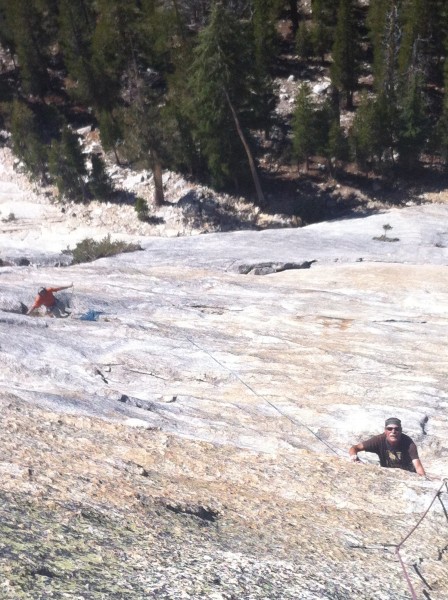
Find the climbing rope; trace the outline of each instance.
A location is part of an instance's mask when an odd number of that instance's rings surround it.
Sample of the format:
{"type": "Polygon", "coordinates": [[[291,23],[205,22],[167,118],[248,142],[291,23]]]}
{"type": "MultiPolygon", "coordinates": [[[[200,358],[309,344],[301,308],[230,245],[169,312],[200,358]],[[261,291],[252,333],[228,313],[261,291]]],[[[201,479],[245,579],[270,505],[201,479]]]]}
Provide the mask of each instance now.
{"type": "Polygon", "coordinates": [[[448,486],[447,479],[443,479],[443,481],[441,485],[433,497],[429,505],[419,520],[413,528],[401,539],[399,543],[395,545],[395,552],[397,556],[401,566],[411,594],[412,600],[417,600],[417,596],[412,584],[408,571],[404,562],[400,554],[400,550],[404,544],[411,536],[420,525],[425,518],[429,512],[434,503],[438,497],[441,502],[441,496],[443,488],[445,487],[448,493],[448,486]]]}
{"type": "Polygon", "coordinates": [[[436,499],[440,500],[444,513],[448,521],[448,513],[441,499],[443,488],[446,488],[446,492],[448,492],[448,479],[444,478],[439,488],[432,498],[430,503],[418,521],[406,535],[396,544],[381,544],[365,545],[349,544],[349,547],[353,548],[370,549],[385,549],[394,548],[397,557],[403,572],[403,574],[410,591],[412,600],[417,600],[417,596],[411,581],[410,575],[405,563],[400,553],[400,551],[405,543],[413,534],[421,524],[428,514],[436,499]]]}
{"type": "MultiPolygon", "coordinates": [[[[222,368],[232,374],[238,380],[252,393],[259,398],[263,400],[281,415],[297,426],[303,427],[334,453],[338,455],[337,451],[329,444],[306,425],[297,419],[290,416],[282,410],[266,397],[258,393],[255,389],[242,379],[240,375],[222,363],[206,349],[198,345],[195,341],[188,337],[184,338],[196,348],[207,355],[222,368]]],[[[442,506],[444,507],[441,497],[443,487],[448,493],[448,480],[443,478],[443,482],[433,497],[429,505],[419,520],[409,532],[402,538],[398,544],[389,544],[381,545],[381,547],[394,547],[398,559],[402,568],[405,579],[411,593],[412,600],[418,600],[417,596],[412,584],[409,573],[400,553],[401,548],[412,535],[420,525],[428,514],[430,510],[437,498],[442,502],[442,506]]]]}
{"type": "Polygon", "coordinates": [[[272,407],[277,412],[296,426],[305,428],[308,431],[319,441],[335,454],[338,456],[338,452],[327,442],[317,434],[308,426],[297,419],[289,415],[283,411],[265,396],[261,395],[246,382],[242,379],[240,375],[222,363],[217,359],[208,351],[204,348],[200,346],[193,340],[188,337],[184,338],[191,344],[207,355],[223,369],[226,370],[242,383],[249,391],[272,407]]]}

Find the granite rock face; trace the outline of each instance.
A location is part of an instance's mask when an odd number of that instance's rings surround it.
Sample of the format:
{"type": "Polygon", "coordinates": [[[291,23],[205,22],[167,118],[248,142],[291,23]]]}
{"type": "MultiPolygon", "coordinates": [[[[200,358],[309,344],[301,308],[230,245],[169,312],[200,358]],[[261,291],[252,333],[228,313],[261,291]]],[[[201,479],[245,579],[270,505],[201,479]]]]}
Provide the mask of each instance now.
{"type": "MultiPolygon", "coordinates": [[[[9,599],[248,599],[406,599],[412,597],[400,561],[400,556],[418,597],[442,600],[448,597],[448,489],[444,488],[415,532],[405,542],[398,557],[394,548],[418,522],[448,473],[447,358],[448,255],[445,243],[448,206],[425,205],[348,221],[324,223],[303,229],[228,233],[171,239],[139,237],[144,250],[80,265],[55,268],[44,258],[58,254],[50,225],[38,215],[28,223],[30,266],[0,266],[0,405],[1,409],[0,598],[9,599]],[[381,431],[386,416],[400,416],[406,431],[416,442],[431,481],[403,471],[380,469],[372,455],[363,456],[364,464],[349,464],[346,450],[353,443],[381,431]],[[75,290],[64,293],[72,314],[66,319],[22,315],[21,304],[29,306],[40,285],[65,285],[73,281],[75,290]],[[270,264],[272,270],[260,277],[245,267],[270,264]],[[386,223],[392,227],[393,243],[378,240],[386,223]],[[35,253],[35,239],[43,240],[35,253]]],[[[0,238],[0,253],[12,255],[16,243],[8,222],[0,238]]],[[[21,229],[21,252],[28,239],[21,229]]]]}

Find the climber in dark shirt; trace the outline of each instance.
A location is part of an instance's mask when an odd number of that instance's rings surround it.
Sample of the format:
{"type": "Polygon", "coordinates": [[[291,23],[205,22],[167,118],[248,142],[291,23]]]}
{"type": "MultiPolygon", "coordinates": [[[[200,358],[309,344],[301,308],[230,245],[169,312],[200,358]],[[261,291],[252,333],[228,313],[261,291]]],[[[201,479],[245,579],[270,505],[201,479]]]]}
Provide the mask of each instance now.
{"type": "Polygon", "coordinates": [[[349,454],[354,463],[359,461],[357,454],[361,451],[372,452],[379,456],[381,466],[389,468],[398,468],[414,472],[422,476],[426,475],[425,471],[418,455],[417,447],[410,437],[402,433],[401,421],[393,417],[386,420],[384,433],[376,436],[352,446],[349,450],[349,454]]]}

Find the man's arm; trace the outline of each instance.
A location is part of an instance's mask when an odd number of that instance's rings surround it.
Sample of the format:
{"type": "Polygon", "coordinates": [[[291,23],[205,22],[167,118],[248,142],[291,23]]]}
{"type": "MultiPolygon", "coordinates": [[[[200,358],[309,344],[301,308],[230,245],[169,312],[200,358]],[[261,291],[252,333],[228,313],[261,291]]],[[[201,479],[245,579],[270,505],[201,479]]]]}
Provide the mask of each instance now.
{"type": "Polygon", "coordinates": [[[350,447],[349,452],[350,459],[354,462],[359,462],[359,459],[357,455],[359,451],[364,451],[364,444],[361,442],[357,444],[350,447]]]}
{"type": "Polygon", "coordinates": [[[72,287],[73,287],[73,283],[69,284],[71,285],[65,286],[52,288],[48,288],[47,287],[48,291],[54,292],[57,292],[68,289],[72,287]]]}
{"type": "Polygon", "coordinates": [[[26,314],[28,315],[32,313],[35,309],[40,307],[40,298],[38,295],[35,300],[33,304],[29,309],[26,314]]]}
{"type": "Polygon", "coordinates": [[[426,476],[426,473],[424,468],[420,460],[421,459],[416,458],[418,459],[413,459],[412,462],[416,471],[418,475],[422,476],[426,476]]]}

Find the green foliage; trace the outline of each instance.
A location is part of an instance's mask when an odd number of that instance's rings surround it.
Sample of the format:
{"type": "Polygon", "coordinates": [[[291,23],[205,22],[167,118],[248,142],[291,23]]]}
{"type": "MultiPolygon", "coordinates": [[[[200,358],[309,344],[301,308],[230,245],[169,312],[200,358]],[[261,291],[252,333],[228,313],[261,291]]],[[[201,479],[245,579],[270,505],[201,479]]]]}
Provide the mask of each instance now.
{"type": "Polygon", "coordinates": [[[167,152],[165,132],[158,93],[154,91],[149,87],[138,81],[135,101],[130,105],[122,109],[120,115],[120,127],[124,137],[124,142],[121,148],[124,155],[131,161],[151,169],[154,175],[155,189],[154,204],[159,205],[163,203],[162,164],[167,152]]]}
{"type": "Polygon", "coordinates": [[[138,219],[141,221],[147,222],[149,219],[149,214],[147,202],[142,198],[137,196],[135,204],[135,211],[136,209],[138,219]]]}
{"type": "Polygon", "coordinates": [[[422,49],[422,43],[427,34],[427,23],[426,19],[427,11],[427,0],[411,0],[405,4],[402,14],[402,37],[399,49],[398,58],[398,64],[400,73],[405,74],[412,70],[413,72],[423,67],[421,60],[423,58],[422,49]]]}
{"type": "MultiPolygon", "coordinates": [[[[78,199],[108,196],[108,183],[100,163],[95,163],[89,182],[80,150],[67,132],[60,134],[60,118],[98,121],[104,151],[113,151],[117,162],[124,160],[152,169],[157,186],[156,203],[163,202],[162,168],[169,167],[209,181],[217,187],[237,186],[248,181],[247,159],[256,143],[265,144],[260,132],[268,132],[275,118],[272,67],[279,58],[278,19],[288,11],[296,38],[296,50],[303,64],[315,56],[331,63],[332,83],[350,109],[358,77],[358,32],[365,33],[364,8],[368,3],[368,37],[362,38],[363,70],[374,73],[370,107],[362,100],[356,115],[350,138],[356,161],[365,168],[383,169],[398,166],[414,170],[425,149],[438,154],[448,163],[448,61],[448,3],[444,0],[372,0],[362,6],[355,0],[311,0],[311,19],[298,19],[296,0],[233,0],[229,2],[210,0],[33,0],[0,0],[0,41],[6,53],[10,51],[14,70],[5,62],[0,88],[0,101],[18,100],[2,113],[4,127],[11,127],[14,150],[34,177],[45,177],[49,170],[62,195],[78,199]]],[[[347,140],[332,109],[326,104],[294,117],[293,150],[298,161],[314,153],[338,160],[347,159],[347,140]]]]}
{"type": "Polygon", "coordinates": [[[64,254],[71,254],[73,258],[72,264],[77,264],[89,262],[102,258],[116,255],[121,253],[132,252],[142,249],[140,245],[126,242],[118,240],[112,241],[109,233],[109,235],[98,241],[91,238],[86,238],[77,244],[74,249],[67,248],[64,252],[64,254]]]}
{"type": "Polygon", "coordinates": [[[336,22],[338,8],[339,4],[339,0],[311,0],[311,3],[313,19],[317,22],[320,22],[327,26],[333,26],[336,22]]]}
{"type": "Polygon", "coordinates": [[[276,20],[280,11],[280,4],[279,0],[252,0],[253,7],[252,10],[252,22],[254,42],[254,51],[256,64],[260,73],[267,73],[277,52],[277,44],[278,42],[276,30],[276,20]]]}
{"type": "Polygon", "coordinates": [[[426,112],[426,106],[423,94],[421,82],[417,76],[411,79],[404,94],[399,115],[399,124],[397,146],[401,165],[408,169],[414,167],[424,146],[427,137],[428,127],[426,112]]]}
{"type": "Polygon", "coordinates": [[[61,139],[52,141],[49,152],[49,172],[56,184],[60,196],[79,201],[85,199],[86,193],[86,182],[87,172],[81,148],[77,136],[66,126],[62,129],[61,139]]]}
{"type": "Polygon", "coordinates": [[[322,21],[318,21],[313,23],[311,30],[311,38],[314,56],[319,57],[323,63],[324,62],[326,53],[330,51],[332,44],[332,29],[324,24],[322,21]]]}
{"type": "Polygon", "coordinates": [[[397,43],[393,34],[394,29],[393,24],[394,7],[390,4],[389,0],[378,0],[369,4],[369,10],[367,19],[367,23],[373,51],[373,69],[375,88],[380,91],[385,89],[386,72],[388,67],[387,62],[391,63],[391,58],[396,47],[397,43]],[[392,47],[391,41],[395,41],[392,47]]]}
{"type": "Polygon", "coordinates": [[[301,21],[296,36],[296,51],[300,59],[305,60],[313,55],[313,44],[312,35],[309,28],[307,23],[305,21],[301,21]]]}
{"type": "Polygon", "coordinates": [[[60,0],[59,21],[59,40],[68,73],[77,86],[70,88],[71,93],[79,99],[90,102],[96,98],[96,87],[95,74],[92,65],[92,52],[91,45],[93,32],[95,25],[95,17],[91,0],[60,0]]]}
{"type": "Polygon", "coordinates": [[[379,104],[364,94],[362,97],[360,105],[355,115],[352,128],[350,134],[350,140],[352,147],[355,160],[361,167],[365,169],[369,163],[379,161],[383,150],[378,133],[382,126],[380,117],[379,104]]]}
{"type": "Polygon", "coordinates": [[[5,26],[9,32],[6,37],[6,41],[11,49],[16,53],[20,70],[20,76],[24,91],[30,94],[42,96],[48,88],[49,82],[47,67],[50,39],[44,26],[46,22],[44,8],[37,0],[15,0],[11,2],[2,0],[2,8],[5,19],[5,26]]]}
{"type": "Polygon", "coordinates": [[[31,176],[37,178],[43,178],[46,172],[47,150],[40,137],[40,130],[35,115],[25,103],[15,100],[12,105],[11,116],[11,132],[13,148],[14,153],[22,160],[31,176]]]}
{"type": "Polygon", "coordinates": [[[332,51],[333,61],[331,68],[331,76],[333,84],[338,90],[343,91],[346,95],[346,105],[350,110],[353,106],[353,93],[357,86],[358,62],[357,58],[358,54],[357,39],[357,27],[354,13],[353,0],[340,0],[335,33],[335,37],[332,51]]]}
{"type": "Polygon", "coordinates": [[[99,113],[98,118],[101,142],[104,152],[114,151],[118,163],[118,156],[116,150],[118,143],[124,138],[117,118],[114,113],[108,110],[101,110],[99,113]]]}
{"type": "Polygon", "coordinates": [[[233,106],[243,129],[249,126],[266,126],[266,114],[269,114],[269,107],[259,106],[258,102],[268,97],[266,93],[260,93],[266,82],[259,78],[254,57],[254,50],[246,27],[229,11],[217,2],[213,8],[208,26],[198,35],[198,43],[194,51],[194,58],[189,75],[189,88],[192,98],[192,112],[193,138],[205,159],[212,182],[218,187],[222,187],[243,177],[247,171],[244,167],[246,160],[229,104],[233,106]],[[254,98],[257,102],[254,108],[254,98]]]}
{"type": "Polygon", "coordinates": [[[315,125],[315,106],[311,98],[311,91],[308,84],[302,84],[297,97],[293,118],[293,156],[297,161],[306,163],[306,167],[308,167],[308,161],[310,157],[316,150],[315,125]]]}
{"type": "Polygon", "coordinates": [[[95,199],[106,200],[113,192],[113,186],[110,178],[106,172],[104,162],[101,157],[96,154],[91,154],[91,162],[92,168],[89,177],[88,187],[91,194],[95,199]]]}
{"type": "Polygon", "coordinates": [[[305,162],[308,168],[308,158],[315,153],[329,160],[333,159],[341,161],[348,160],[348,144],[342,129],[339,124],[339,117],[337,109],[329,99],[320,105],[313,101],[308,84],[303,84],[300,89],[296,101],[295,111],[293,117],[293,156],[300,162],[305,162]]]}
{"type": "Polygon", "coordinates": [[[314,143],[316,153],[329,158],[329,137],[332,125],[334,122],[338,123],[338,115],[335,110],[335,109],[330,100],[326,100],[323,104],[315,106],[313,117],[314,143]]]}
{"type": "Polygon", "coordinates": [[[333,43],[334,25],[335,27],[338,4],[338,0],[312,0],[312,23],[313,21],[312,35],[314,54],[324,60],[325,54],[330,51],[333,43]]]}
{"type": "Polygon", "coordinates": [[[445,168],[448,168],[448,111],[444,110],[434,130],[432,138],[433,149],[439,152],[441,157],[445,164],[445,168]]]}
{"type": "Polygon", "coordinates": [[[349,144],[342,128],[336,119],[332,121],[328,135],[327,154],[329,158],[344,162],[349,160],[349,144]]]}

